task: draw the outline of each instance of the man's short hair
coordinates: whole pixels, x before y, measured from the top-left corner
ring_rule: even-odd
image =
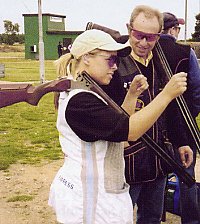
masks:
[[[143,13],[144,14],[146,18],[150,19],[154,17],[155,16],[158,20],[158,21],[160,28],[159,32],[161,32],[161,31],[163,27],[163,15],[159,10],[146,5],[140,5],[136,6],[133,10],[131,14],[130,20],[129,22],[132,27],[132,24],[137,16],[141,13]]]

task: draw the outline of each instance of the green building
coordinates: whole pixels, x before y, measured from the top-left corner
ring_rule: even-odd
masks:
[[[69,52],[68,47],[79,34],[83,32],[84,31],[65,31],[65,20],[66,16],[47,13],[43,14],[42,15],[43,37],[44,47],[44,58],[47,59],[54,59],[54,60],[58,58],[58,54],[57,47],[58,43],[61,42],[65,50],[62,52],[65,53]],[[25,58],[28,59],[39,59],[39,49],[38,45],[39,41],[39,29],[38,14],[23,14],[24,20],[25,45]]]

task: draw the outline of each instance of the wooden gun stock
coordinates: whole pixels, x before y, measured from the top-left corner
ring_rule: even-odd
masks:
[[[112,29],[104,26],[100,25],[90,22],[88,22],[86,26],[86,30],[95,29],[103,31],[111,35],[114,40],[119,43],[126,43],[128,41],[129,37],[128,35],[121,35],[119,31],[115,30]]]
[[[71,81],[66,78],[62,78],[60,79],[47,82],[38,86],[33,86],[32,84],[20,83],[0,83],[0,108],[8,106],[17,103],[22,102],[26,102],[32,105],[36,106],[42,97],[44,95],[50,92],[59,92],[66,91],[71,88]]]

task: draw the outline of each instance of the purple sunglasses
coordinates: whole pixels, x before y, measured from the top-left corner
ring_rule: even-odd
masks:
[[[157,40],[160,35],[160,33],[154,33],[156,34],[152,33],[147,33],[140,31],[139,31],[135,29],[129,25],[129,28],[131,32],[131,35],[137,39],[137,40],[141,40],[145,38],[147,42],[152,42]]]
[[[113,64],[116,64],[118,68],[120,61],[120,60],[118,56],[116,55],[112,55],[108,58],[105,57],[109,57],[108,56],[96,53],[90,53],[88,54],[100,56],[107,58],[105,60],[109,61],[108,62],[109,67],[111,68],[115,65]]]

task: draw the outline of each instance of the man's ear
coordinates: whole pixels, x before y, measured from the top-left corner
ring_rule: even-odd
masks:
[[[129,35],[130,35],[130,27],[129,23],[126,23],[127,30]]]
[[[169,33],[170,35],[174,35],[174,27],[173,27],[169,29]]]

